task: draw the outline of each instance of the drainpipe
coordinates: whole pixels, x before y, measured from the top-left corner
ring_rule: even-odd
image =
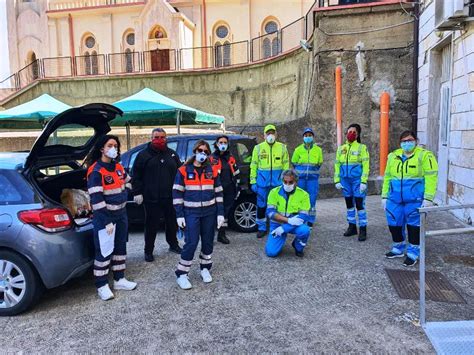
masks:
[[[73,20],[71,14],[68,14],[68,18],[69,36],[70,49],[71,59],[72,64],[73,62],[73,66],[75,69],[75,52],[74,37],[73,24]],[[75,75],[74,72],[73,75]]]
[[[418,82],[419,78],[418,73],[418,67],[419,45],[419,17],[420,13],[419,8],[419,3],[415,1],[414,8],[414,18],[415,16],[414,25],[414,30],[413,47],[414,45],[413,54],[413,76],[412,93],[412,120],[411,124],[413,132],[417,133],[418,107]]]
[[[203,26],[204,36],[203,47],[207,47],[207,17],[206,4],[206,0],[202,0],[203,10]],[[207,61],[208,63],[207,56],[207,48],[204,48],[203,57],[203,61],[204,67],[208,68],[207,67]]]
[[[336,130],[337,144],[339,147],[342,143],[342,70],[341,66],[337,66],[335,70],[335,81],[336,113]]]

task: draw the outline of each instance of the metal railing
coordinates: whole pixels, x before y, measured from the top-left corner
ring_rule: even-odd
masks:
[[[97,7],[119,5],[128,5],[143,4],[147,1],[143,0],[77,0],[73,1],[49,2],[48,7],[48,11],[55,11],[75,9],[85,8],[92,7]]]
[[[301,39],[308,39],[312,37],[314,30],[314,15],[312,9],[318,0],[314,4],[304,17],[300,18],[275,32],[244,41],[223,44],[214,46],[174,49],[161,49],[149,51],[84,55],[72,57],[54,57],[39,59],[31,63],[5,79],[1,83],[12,81],[15,82],[9,87],[13,93],[31,84],[36,80],[69,77],[116,75],[192,70],[218,69],[268,60],[299,47]],[[71,6],[96,6],[91,4],[105,3],[107,5],[120,4],[142,3],[145,1],[125,0],[79,0],[66,2]],[[58,6],[62,3],[52,3]]]
[[[420,287],[419,298],[419,317],[421,326],[425,328],[426,322],[426,288],[425,281],[426,266],[425,241],[426,237],[440,236],[456,234],[461,234],[474,233],[474,227],[470,227],[449,229],[429,231],[426,230],[426,224],[427,214],[430,212],[435,212],[448,211],[458,209],[474,209],[474,204],[464,204],[466,205],[448,206],[438,206],[421,208],[419,209],[420,215],[420,253],[419,278],[420,282],[419,289]]]
[[[382,0],[319,0],[319,7],[343,6],[350,5],[361,4],[377,2],[379,2]]]

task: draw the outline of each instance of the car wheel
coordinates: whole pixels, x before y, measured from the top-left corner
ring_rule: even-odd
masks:
[[[257,231],[256,217],[257,211],[255,196],[250,195],[241,197],[234,205],[231,210],[229,214],[229,225],[235,230],[239,232],[249,233]]]
[[[37,274],[29,262],[19,255],[11,251],[3,250],[0,253],[0,316],[13,316],[25,311],[35,303],[41,295],[43,288],[42,283]]]

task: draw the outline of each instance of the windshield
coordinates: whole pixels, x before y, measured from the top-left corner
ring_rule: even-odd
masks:
[[[73,147],[81,147],[87,144],[89,140],[91,140],[95,133],[94,129],[89,127],[85,127],[80,125],[74,124],[60,126],[53,134],[49,136],[45,146],[60,145],[65,145]]]

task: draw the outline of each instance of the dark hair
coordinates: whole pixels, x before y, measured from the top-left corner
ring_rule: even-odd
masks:
[[[360,140],[361,132],[361,126],[358,124],[352,123],[354,124],[350,124],[347,128],[346,132],[351,128],[355,128],[357,132],[357,142],[360,143],[361,143],[361,138]]]
[[[152,138],[154,134],[156,132],[158,132],[165,133],[166,135],[166,131],[162,128],[158,127],[159,128],[154,128],[152,131]]]
[[[228,136],[226,135],[221,135],[217,137],[213,145],[215,149],[216,152],[219,152],[219,149],[217,143],[221,138],[225,138],[229,144],[229,140],[230,141]]]
[[[211,152],[210,146],[208,142],[204,140],[200,139],[202,140],[197,141],[193,147],[192,152],[195,153],[199,146],[204,145],[206,146],[208,151]],[[185,165],[188,165],[194,163],[195,157],[194,155],[190,157],[189,157],[187,161],[186,160]],[[209,160],[205,161],[208,162],[208,161]]]
[[[95,144],[93,148],[88,155],[86,159],[86,166],[90,166],[96,162],[101,158],[102,154],[101,149],[103,149],[105,145],[108,141],[112,139],[116,141],[117,143],[117,147],[118,153],[117,158],[115,158],[116,161],[120,161],[120,149],[121,145],[118,136],[114,135],[107,135],[100,137],[98,141]]]
[[[410,130],[406,130],[402,132],[399,139],[400,141],[405,138],[409,136],[411,136],[417,140],[417,136],[415,132]]]

